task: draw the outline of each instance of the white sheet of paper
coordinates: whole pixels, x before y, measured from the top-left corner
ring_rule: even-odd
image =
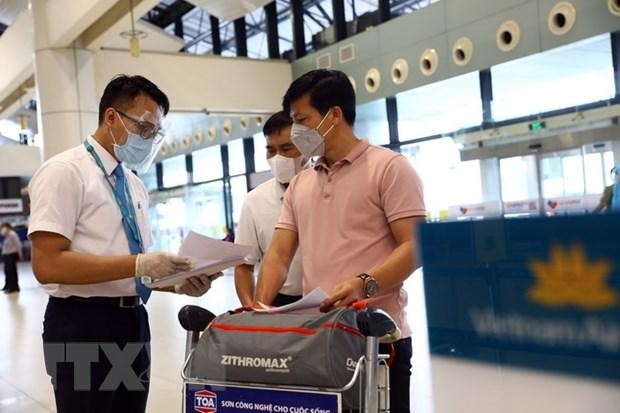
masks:
[[[255,309],[256,312],[279,313],[283,313],[304,310],[316,310],[324,299],[328,297],[327,293],[322,288],[318,287],[305,295],[299,300],[293,303],[278,307],[273,307],[260,303],[261,309]]]
[[[240,257],[244,258],[250,252],[251,247],[236,244],[229,242],[217,240],[198,233],[191,230],[180,247],[178,254],[181,256],[188,257],[197,260],[219,260],[225,257]]]
[[[213,239],[193,231],[192,230],[184,240],[179,250],[179,255],[190,259],[192,263],[192,270],[185,272],[178,273],[152,281],[146,280],[145,285],[150,288],[167,287],[175,285],[190,277],[200,274],[215,274],[225,269],[244,263],[244,259],[251,250],[251,247]]]

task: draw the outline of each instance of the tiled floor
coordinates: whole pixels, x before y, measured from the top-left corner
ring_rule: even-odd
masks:
[[[416,413],[490,412],[547,413],[553,412],[572,413],[583,412],[612,413],[620,412],[620,388],[605,383],[524,370],[502,368],[494,366],[429,356],[426,333],[424,301],[421,274],[417,273],[405,284],[410,296],[409,317],[415,332],[412,389],[412,404]],[[47,298],[33,278],[29,265],[22,263],[20,267],[20,284],[23,290],[18,294],[0,294],[0,349],[0,412],[23,413],[55,412],[52,388],[44,369],[41,340],[42,320]],[[206,295],[198,299],[163,293],[155,294],[148,305],[152,336],[152,378],[148,412],[181,412],[181,385],[180,372],[183,356],[185,335],[177,321],[177,312],[185,304],[202,305],[215,313],[222,312],[237,306],[232,277],[228,275],[218,280]]]

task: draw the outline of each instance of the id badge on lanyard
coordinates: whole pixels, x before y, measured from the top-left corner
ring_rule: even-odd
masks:
[[[144,247],[141,235],[137,222],[136,216],[130,191],[127,188],[126,183],[124,189],[127,200],[127,205],[119,198],[114,185],[110,180],[103,164],[101,160],[95,151],[93,146],[87,141],[84,141],[84,145],[86,149],[91,155],[103,173],[106,180],[110,186],[115,199],[123,218],[128,224],[131,234],[126,234],[128,238],[130,236],[139,244],[141,252],[144,252]]]

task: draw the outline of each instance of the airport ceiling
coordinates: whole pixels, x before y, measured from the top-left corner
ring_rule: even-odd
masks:
[[[236,56],[233,22],[238,17],[245,16],[248,42],[248,57],[266,58],[266,24],[263,6],[271,0],[163,0],[141,18],[184,40],[185,45],[181,51],[197,54],[209,54],[213,52],[211,40],[211,17],[218,17],[223,55]],[[323,46],[311,37],[325,30],[332,26],[332,0],[303,0],[303,6],[305,18],[306,38],[309,52]],[[276,0],[279,26],[280,46],[283,57],[287,57],[286,51],[292,48],[291,0]],[[0,35],[14,22],[18,14],[27,8],[29,0],[0,0]],[[352,21],[363,15],[367,17],[378,9],[378,0],[344,0],[347,21]],[[438,0],[390,0],[392,15],[398,15],[414,11]]]
[[[0,0],[0,34],[4,32],[15,20],[18,14],[22,11],[26,9],[28,4],[28,0]]]
[[[163,0],[142,18],[183,39],[185,44],[183,50],[190,53],[203,54],[212,53],[211,32],[211,16],[219,18],[220,33],[223,55],[232,56],[236,55],[233,23],[234,19],[245,15],[248,43],[248,57],[266,58],[266,24],[263,6],[270,2],[263,0]],[[311,35],[318,33],[332,26],[332,0],[303,0],[306,32]],[[280,52],[286,57],[286,51],[292,47],[291,0],[276,0],[278,15],[280,43]],[[378,0],[344,0],[347,21],[354,20],[365,14],[376,12],[378,5]],[[398,15],[410,12],[425,6],[438,0],[391,0],[392,15]],[[317,46],[312,44],[312,36],[307,35],[308,49],[315,50]]]

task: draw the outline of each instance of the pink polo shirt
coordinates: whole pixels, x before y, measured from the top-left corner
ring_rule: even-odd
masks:
[[[314,167],[303,171],[294,178],[286,192],[280,217],[276,228],[297,231],[304,272],[303,289],[305,294],[320,286],[329,294],[337,283],[350,279],[369,270],[386,259],[397,246],[388,224],[401,218],[425,216],[422,184],[418,175],[404,156],[385,148],[373,146],[365,140],[358,143],[346,157],[329,168],[322,157]],[[406,319],[407,295],[401,285],[388,290],[383,290],[371,300],[372,304],[387,311],[396,321],[405,337],[409,337],[411,332]]]

